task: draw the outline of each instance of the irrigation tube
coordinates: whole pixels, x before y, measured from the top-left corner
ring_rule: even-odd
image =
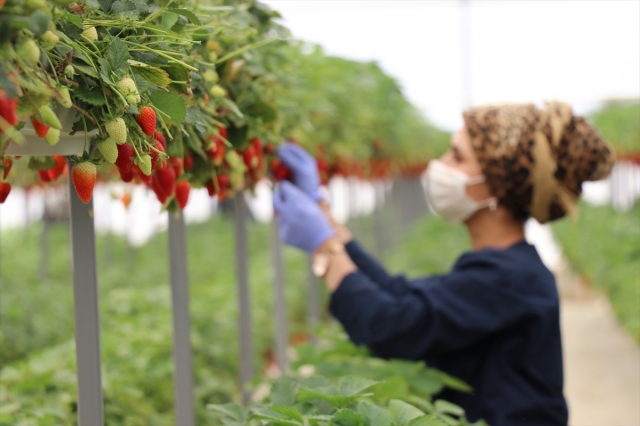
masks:
[[[169,249],[172,301],[174,378],[174,393],[176,424],[182,426],[195,426],[192,356],[190,336],[190,318],[188,280],[186,249],[186,235],[184,219],[182,212],[174,213],[169,212],[168,227]]]
[[[236,193],[234,201],[236,245],[236,265],[238,288],[239,310],[240,350],[240,384],[242,393],[243,403],[248,403],[251,399],[251,392],[246,388],[253,375],[253,353],[250,297],[248,279],[248,264],[246,210],[247,208],[243,192]]]
[[[282,243],[279,237],[279,232],[277,220],[272,220],[271,243],[272,260],[274,271],[274,289],[275,329],[275,354],[279,369],[284,374],[288,368],[287,350],[288,340],[288,333],[287,312],[284,273],[284,267],[282,253]]]
[[[93,200],[86,204],[82,203],[75,191],[72,180],[68,178],[71,218],[71,230],[73,269],[74,303],[78,399],[78,426],[103,426],[104,420],[101,369],[100,334],[99,321],[96,252],[93,212]],[[70,170],[73,164],[68,163]]]

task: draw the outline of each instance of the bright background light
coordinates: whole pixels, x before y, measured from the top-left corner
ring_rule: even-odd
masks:
[[[481,0],[455,1],[352,1],[266,0],[265,2],[283,15],[282,23],[291,29],[294,37],[322,45],[328,54],[357,60],[378,62],[383,69],[398,80],[408,98],[436,124],[452,131],[461,124],[460,112],[465,104],[480,104],[488,102],[525,101],[541,102],[546,99],[560,99],[571,103],[577,113],[584,113],[611,98],[640,98],[640,1],[593,0],[541,1],[497,1]]]

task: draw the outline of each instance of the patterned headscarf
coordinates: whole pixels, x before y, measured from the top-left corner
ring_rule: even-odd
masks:
[[[571,107],[566,103],[555,101],[546,103],[546,109],[540,109],[532,104],[512,104],[486,105],[463,111],[464,122],[471,138],[471,142],[493,195],[519,219],[523,220],[530,216],[543,223],[560,218],[566,214],[575,219],[577,212],[576,202],[582,190],[581,182],[603,179],[610,173],[614,159],[612,150],[589,123],[582,117],[573,115]]]

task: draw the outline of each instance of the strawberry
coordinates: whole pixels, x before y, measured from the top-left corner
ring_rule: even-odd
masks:
[[[46,183],[51,182],[51,178],[49,172],[49,170],[37,170],[37,173],[41,181]]]
[[[0,88],[0,115],[9,125],[13,126],[17,124],[18,118],[16,113],[17,99],[9,99],[5,91]],[[0,134],[2,131],[0,128]]]
[[[259,159],[257,156],[256,150],[254,146],[250,145],[242,154],[243,160],[245,164],[249,170],[253,169],[257,167],[259,163]]]
[[[60,130],[52,128],[50,128],[46,134],[45,139],[49,145],[55,145],[59,142],[60,134]]]
[[[69,108],[73,105],[70,97],[70,93],[68,88],[66,87],[62,87],[58,89],[59,96],[58,97],[58,102],[65,108]]]
[[[34,129],[36,133],[39,137],[44,138],[47,134],[50,128],[50,127],[42,123],[33,116],[31,116],[31,121]]]
[[[208,180],[206,184],[205,185],[206,188],[210,197],[212,197],[216,195],[216,189],[213,180]]]
[[[121,169],[119,169],[120,176],[122,181],[126,183],[128,183],[132,181],[135,175],[131,168],[130,169],[125,171]]]
[[[7,177],[12,169],[13,163],[12,159],[8,157],[4,157],[3,162],[2,160],[3,168],[3,179],[7,180]]]
[[[219,136],[225,139],[229,138],[228,137],[228,132],[227,128],[220,126],[218,126]]]
[[[119,152],[116,143],[111,137],[107,137],[106,139],[96,144],[97,147],[100,152],[105,160],[113,165],[117,161]]]
[[[194,162],[193,156],[191,153],[187,153],[184,157],[184,169],[188,171],[189,171],[193,168]]]
[[[40,56],[40,50],[38,46],[33,39],[22,39],[16,46],[16,53],[18,57],[19,57],[30,66],[35,66],[39,62]]]
[[[274,178],[276,181],[289,180],[293,179],[293,174],[290,169],[289,169],[277,158],[271,161],[270,168]]]
[[[146,175],[141,169],[138,165],[134,164],[131,169],[140,180],[142,182],[146,184],[146,185],[150,185],[152,182],[152,176],[150,175]]]
[[[175,171],[173,167],[167,167],[161,170],[157,170],[155,173],[155,177],[159,183],[160,187],[167,196],[171,196],[174,191],[176,183],[176,175]]]
[[[123,204],[125,209],[128,209],[132,199],[131,195],[128,193],[124,193],[121,197],[120,199]]]
[[[209,89],[209,93],[215,98],[221,98],[225,97],[227,93],[225,89],[221,86],[216,84]]]
[[[126,76],[116,83],[117,90],[125,97],[126,101],[130,104],[135,104],[139,103],[141,99],[136,85],[133,79],[128,76]]]
[[[157,198],[160,203],[163,204],[165,203],[168,197],[168,196],[164,191],[156,175],[154,175],[150,184],[151,188],[156,195]]]
[[[98,34],[96,28],[93,26],[84,26],[84,31],[80,35],[85,37],[90,41],[96,41],[98,38]]]
[[[106,131],[109,135],[116,143],[120,145],[125,143],[127,138],[127,128],[125,123],[122,118],[115,118],[105,124]]]
[[[56,164],[52,169],[48,170],[49,178],[50,176],[51,181],[53,181],[57,180],[59,176],[61,176],[64,172],[66,168],[66,161],[64,157],[62,156],[56,155],[53,157],[56,163]]]
[[[157,142],[158,141],[162,146],[163,148],[163,152],[166,149],[167,143],[165,138],[163,134],[157,131],[155,131],[153,135],[153,136]]]
[[[47,47],[47,50],[49,50],[58,43],[60,39],[59,38],[56,34],[49,30],[40,36],[41,39]]]
[[[183,161],[181,158],[177,157],[170,157],[169,162],[174,169],[175,171],[176,176],[178,176],[182,175],[183,171]]]
[[[120,169],[121,172],[129,172],[134,164],[132,158],[136,156],[135,152],[133,148],[130,144],[126,144],[118,145],[117,144],[118,156],[115,162],[116,166]]]
[[[71,179],[77,194],[81,201],[86,204],[91,200],[96,179],[96,167],[92,162],[85,161],[74,165],[71,174]]]
[[[275,153],[275,147],[273,143],[266,143],[268,144],[264,145],[264,153],[268,155],[271,155]]]
[[[175,189],[175,197],[178,204],[181,210],[185,208],[188,202],[191,187],[188,181],[181,181],[176,184]]]
[[[142,172],[143,173],[148,176],[152,175],[151,174],[152,169],[151,156],[148,154],[142,154],[138,159],[138,166]]]
[[[48,105],[43,105],[38,109],[39,115],[43,123],[49,126],[58,130],[62,130],[61,124],[58,118],[52,109]]]
[[[150,136],[154,134],[156,126],[156,114],[152,107],[145,106],[140,109],[139,114],[135,118],[145,134]]]
[[[213,160],[214,165],[219,166],[223,163],[225,155],[226,147],[223,141],[219,137],[210,137],[211,140],[213,138],[213,142],[210,143],[207,148],[207,153],[209,157]]]
[[[11,186],[9,183],[5,182],[0,182],[0,204],[5,202],[11,190]]]
[[[64,74],[66,78],[71,79],[74,77],[75,73],[75,68],[73,67],[74,66],[70,64],[66,66],[64,70]]]
[[[151,158],[152,170],[164,169],[166,166],[166,162],[163,157],[162,161],[159,164],[158,162],[160,158],[160,153],[157,151],[163,152],[165,151],[160,142],[156,140],[154,144],[155,150],[151,149],[149,151]]]

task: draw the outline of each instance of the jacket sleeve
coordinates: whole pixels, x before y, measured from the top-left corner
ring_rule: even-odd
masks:
[[[350,273],[331,296],[329,311],[340,321],[353,342],[366,346],[376,355],[385,358],[422,359],[427,356],[467,347],[492,333],[512,327],[532,313],[523,295],[496,281],[495,273],[480,270],[473,271],[455,271],[445,276],[422,278],[410,282],[401,276],[407,289],[404,294],[394,295],[372,284],[367,276],[361,272]]]
[[[346,250],[351,259],[361,272],[368,277],[371,282],[387,292],[398,295],[406,293],[408,290],[406,286],[406,280],[391,276],[380,263],[364,250],[360,244],[354,239],[345,245]]]

